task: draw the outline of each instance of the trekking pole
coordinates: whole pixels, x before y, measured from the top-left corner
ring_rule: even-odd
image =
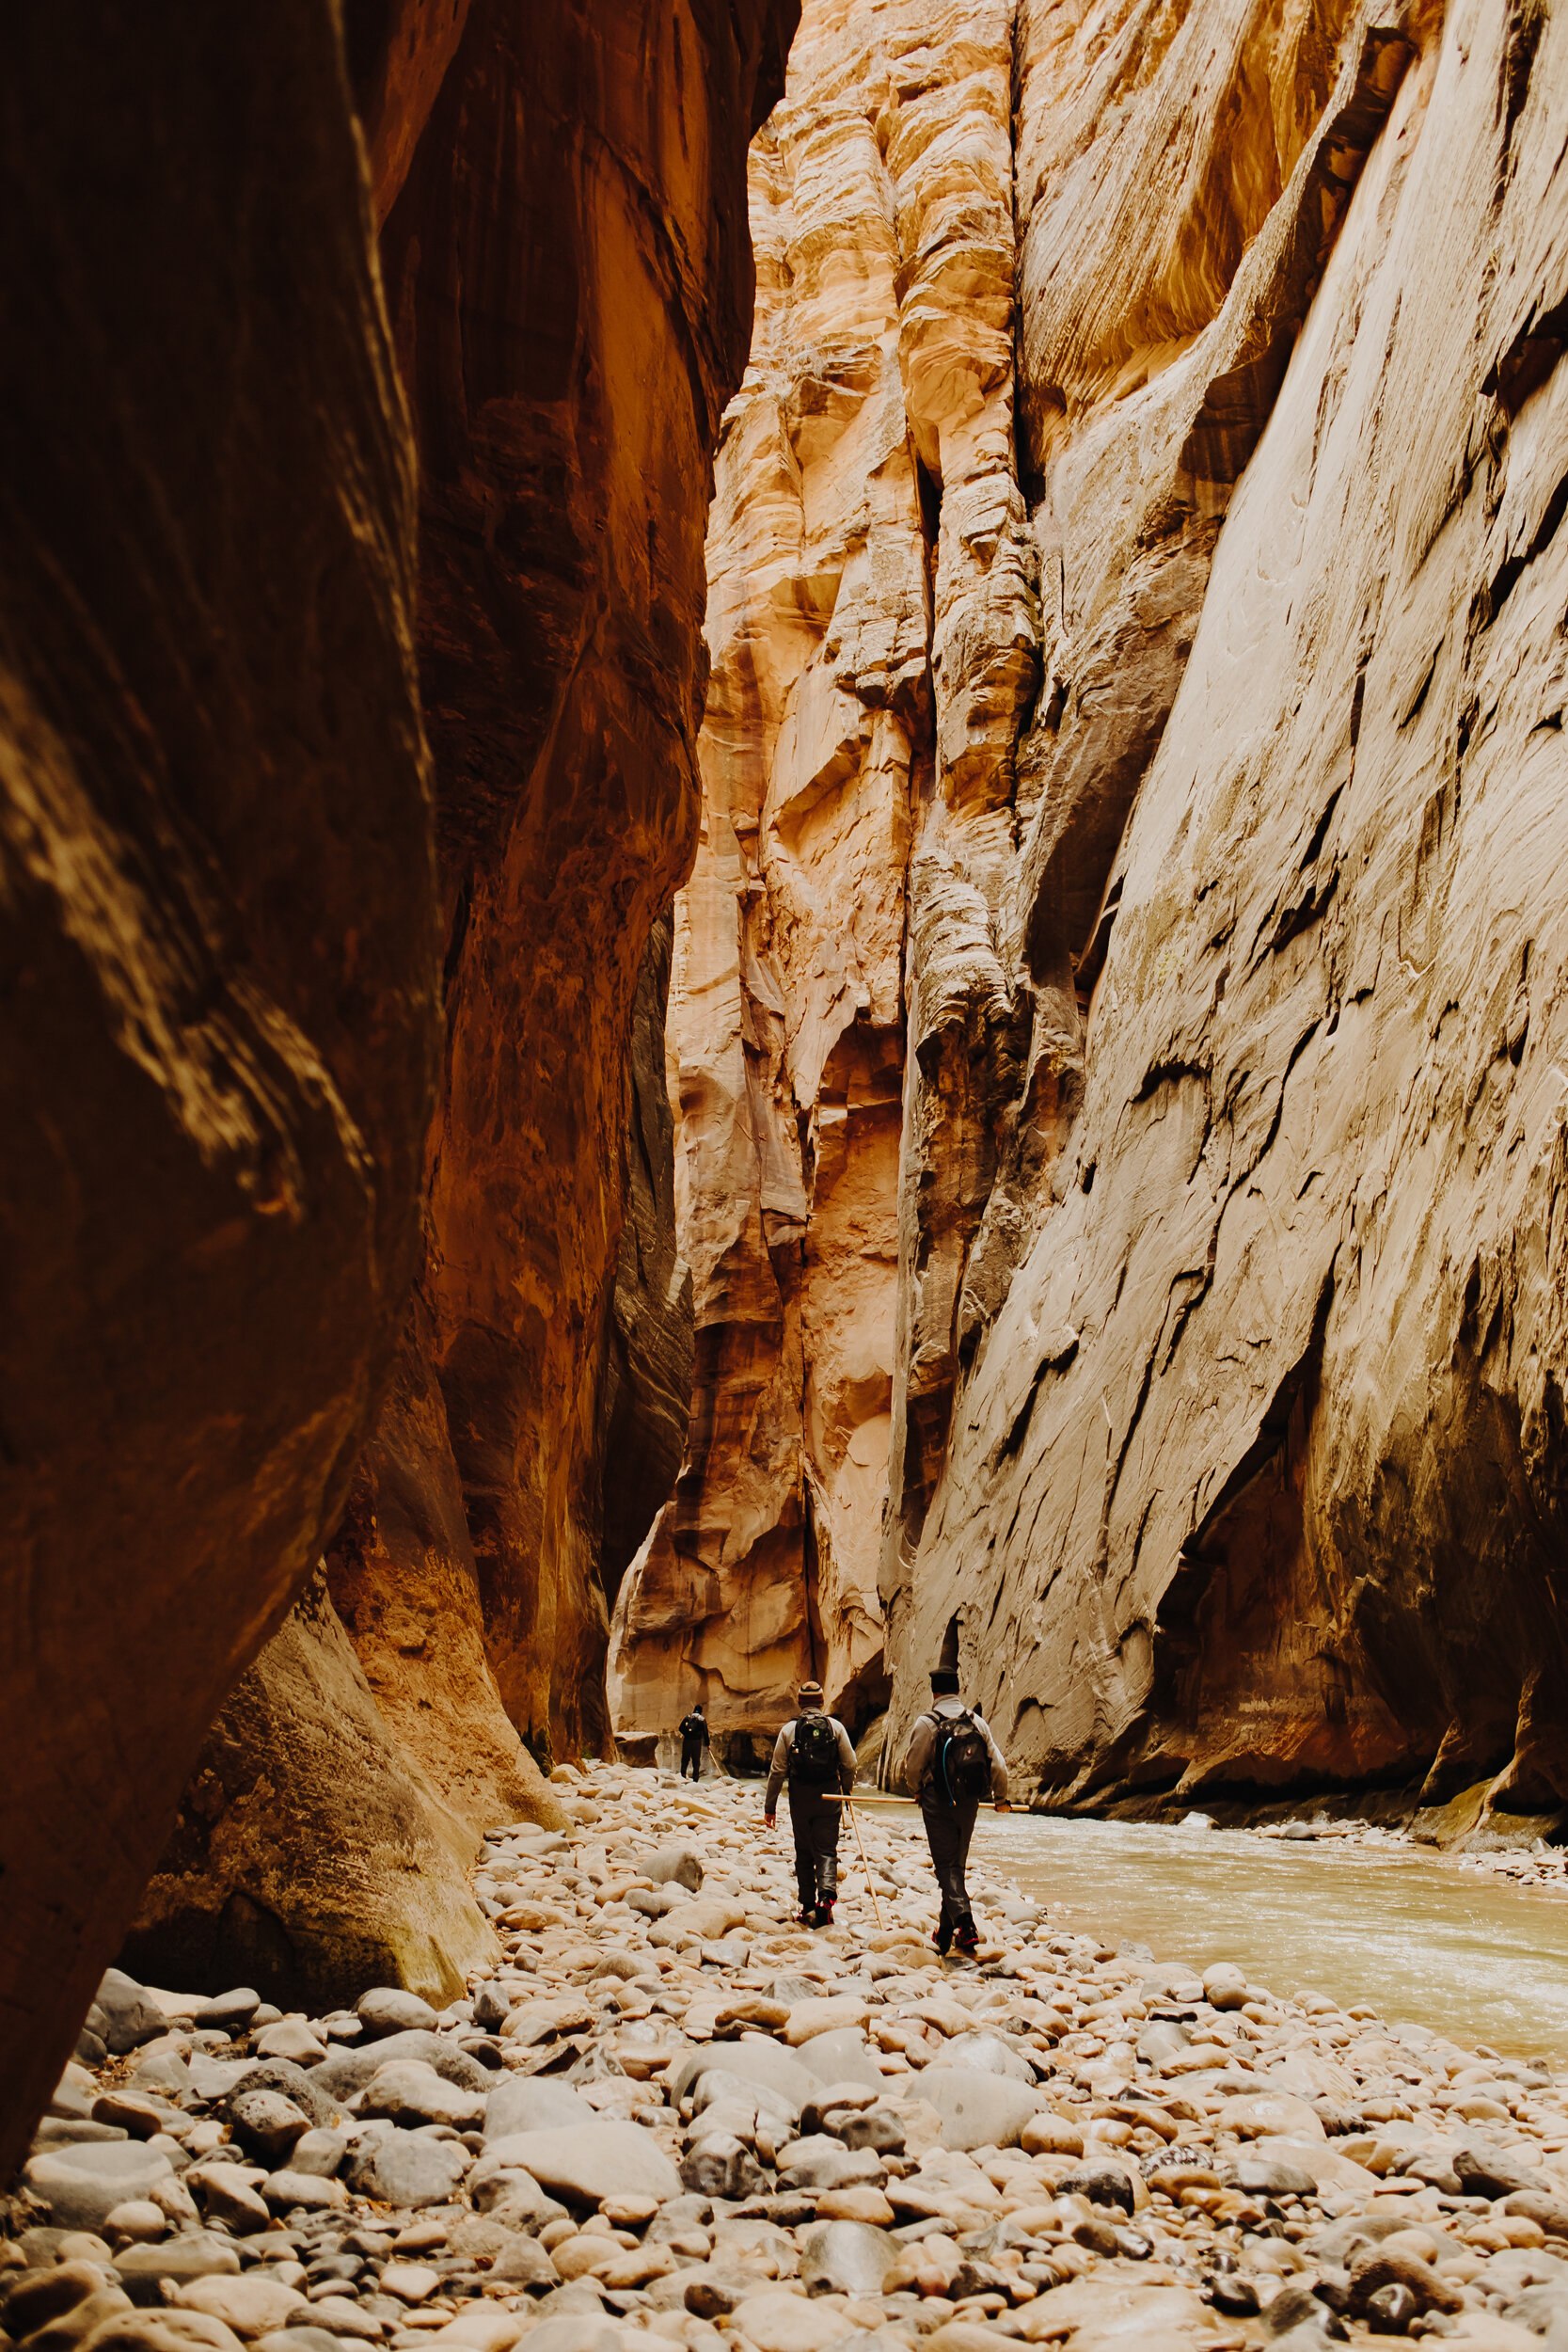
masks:
[[[858,1818],[852,1801],[846,1797],[843,1801],[849,1813],[854,1826],[857,1847],[870,1894],[879,1932],[882,1932],[883,1929],[875,1884],[872,1879],[865,1854],[858,1822]]]

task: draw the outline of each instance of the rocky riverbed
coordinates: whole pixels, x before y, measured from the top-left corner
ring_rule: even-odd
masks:
[[[985,1940],[972,1962],[940,1961],[928,1944],[935,1899],[918,1821],[862,1813],[869,1884],[847,1833],[839,1925],[817,1934],[796,1928],[788,1836],[764,1833],[757,1787],[710,1780],[694,1789],[641,1771],[558,1771],[571,1836],[517,1824],[494,1834],[477,1888],[506,1946],[506,1962],[439,2016],[409,1994],[372,1990],[350,2012],[282,2018],[244,1987],[187,1999],[109,1974],[8,2207],[0,2252],[0,2352],[341,2352],[344,2344],[490,2352],[636,2352],[651,2336],[701,2352],[1001,2352],[1008,2342],[1161,2352],[1440,2334],[1472,2346],[1568,2344],[1568,2110],[1545,2063],[1513,2064],[1314,1995],[1279,1997],[1223,1963],[1204,1975],[1063,1931],[1006,1883],[971,1875]]]

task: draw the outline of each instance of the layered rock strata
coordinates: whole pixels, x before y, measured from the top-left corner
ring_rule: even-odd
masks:
[[[245,21],[88,9],[66,5],[10,17],[0,39],[0,271],[7,322],[0,365],[0,1705],[8,1741],[0,1838],[0,2177],[8,2175],[166,1834],[181,1785],[226,1690],[277,1624],[342,1503],[406,1305],[439,1025],[431,810],[414,661],[413,458],[376,278],[370,204],[333,8],[287,0]]]
[[[703,530],[720,412],[742,372],[752,277],[743,208],[745,138],[776,93],[794,12],[785,0],[757,0],[693,28],[672,0],[529,12],[478,0],[465,9],[361,11],[354,47],[383,224],[380,255],[420,462],[419,664],[435,759],[447,1017],[417,1292],[387,1403],[325,1556],[331,1600],[359,1659],[354,1739],[323,1746],[320,1689],[341,1670],[338,1634],[289,1627],[214,1731],[217,1749],[244,1760],[214,1828],[199,1774],[136,1931],[135,1966],[186,1984],[233,1903],[268,1917],[248,1972],[270,1996],[344,1991],[368,1963],[449,1993],[483,1940],[460,1871],[497,1819],[560,1820],[535,1759],[600,1742],[609,1600],[677,1468],[689,1375],[689,1295],[673,1254],[672,1128],[661,1067],[671,894],[691,856],[702,671]],[[408,1863],[419,1803],[435,1791],[420,1871]],[[385,1768],[400,1792],[390,1808],[373,1785]],[[365,1849],[345,1878],[339,1842]]]
[[[1500,1767],[1493,1803],[1527,1812],[1568,1798],[1560,1736],[1563,1661],[1555,1601],[1563,1346],[1556,1227],[1561,1006],[1550,812],[1560,779],[1564,299],[1568,215],[1560,155],[1564,34],[1538,15],[1458,8],[1395,18],[1360,8],[1324,43],[1276,41],[1262,82],[1249,31],[1226,49],[1217,10],[1196,10],[1124,105],[1115,42],[1027,16],[1022,55],[1022,388],[1046,586],[1048,697],[1018,756],[1044,784],[1017,866],[1015,984],[1069,1041],[1081,1098],[1023,1195],[993,1192],[985,1223],[1017,1222],[1010,1281],[975,1303],[974,1355],[929,1508],[900,1499],[910,1559],[886,1562],[907,1716],[926,1653],[957,1614],[968,1676],[1022,1769],[1058,1797],[1428,1773],[1433,1799]],[[1137,601],[1187,660],[1171,698],[1138,656]],[[1238,75],[1222,159],[1209,141],[1222,73]],[[1159,747],[1110,755],[1153,712]],[[912,1288],[921,1220],[909,1200],[904,1261]],[[1148,203],[1140,152],[1174,176]],[[1124,194],[1086,212],[1074,182]]]
[[[493,0],[477,0],[383,231],[382,257],[421,463],[420,667],[438,780],[438,834],[447,913],[447,1052],[435,1129],[424,1275],[428,1374],[438,1389],[474,1556],[489,1657],[507,1713],[540,1756],[599,1740],[608,1597],[599,1579],[610,1376],[626,1396],[636,1382],[615,1305],[627,1159],[636,1158],[631,1059],[639,979],[653,925],[690,860],[698,807],[693,748],[702,704],[703,523],[721,411],[742,371],[751,321],[752,265],[743,208],[745,139],[772,101],[794,11],[768,0],[717,17],[698,40],[670,0],[523,16]],[[671,1262],[660,1277],[675,1323],[667,1347],[649,1342],[651,1381],[680,1382],[679,1289]],[[615,1534],[624,1557],[641,1537],[617,1490]]]
[[[710,679],[701,747],[705,818],[695,873],[681,899],[670,1030],[681,1129],[681,1249],[693,1270],[698,1374],[680,1485],[626,1590],[611,1661],[611,1704],[622,1737],[646,1740],[702,1697],[720,1735],[775,1726],[804,1672],[821,1676],[832,1705],[863,1723],[886,1694],[878,1576],[896,1356],[899,1152],[906,1085],[905,960],[912,846],[935,878],[950,868],[949,829],[988,840],[1009,790],[1016,706],[1032,690],[1035,623],[1011,436],[1009,8],[808,6],[791,57],[787,96],[752,149],[752,214],[760,291],[751,368],[726,420],[708,547]],[[974,925],[972,904],[937,879],[938,921]],[[943,1147],[941,1184],[964,1189],[974,1172]]]
[[[703,1692],[721,1724],[773,1721],[805,1664],[851,1695],[879,1630],[860,1564],[887,1464],[879,1581],[901,1733],[946,1637],[1024,1774],[1059,1802],[1387,1778],[1435,1806],[1500,1772],[1493,1805],[1544,1812],[1568,1799],[1554,1592],[1560,1377],[1555,1216],[1554,865],[1540,825],[1555,777],[1561,246],[1554,37],[1540,11],[1206,0],[1171,11],[830,6],[806,8],[785,103],[752,152],[752,221],[766,262],[752,369],[728,419],[711,532],[704,846],[685,904],[671,1023],[699,1343],[697,1401],[681,1484],[626,1596],[612,1679],[619,1722],[643,1735]],[[891,1377],[885,1242],[891,1139],[859,1148],[850,1063],[873,1041],[902,1090]],[[854,1272],[812,1322],[816,1235],[829,1263],[841,1168],[858,1199]],[[835,1521],[832,1473],[862,1425],[867,1490]]]

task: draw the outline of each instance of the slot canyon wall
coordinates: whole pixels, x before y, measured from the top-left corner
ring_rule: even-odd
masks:
[[[292,0],[241,21],[63,5],[12,14],[0,36],[0,269],[8,313],[0,370],[0,1704],[9,1745],[0,1812],[0,2176],[9,2176],[152,1866],[200,1739],[235,1675],[278,1624],[341,1505],[393,1352],[417,1257],[419,1182],[439,1051],[439,969],[429,775],[415,670],[415,472],[373,262],[372,220],[332,10]]]
[[[697,1330],[696,1398],[681,1480],[621,1598],[610,1673],[617,1725],[643,1740],[702,1693],[721,1724],[768,1728],[808,1657],[851,1697],[891,1669],[896,1747],[954,1617],[969,1687],[1042,1800],[1100,1804],[1370,1781],[1530,1814],[1568,1801],[1558,1572],[1564,1370],[1561,829],[1565,576],[1568,31],[1541,8],[1198,0],[1176,8],[807,3],[782,105],[752,154],[760,300],[750,370],[725,421],[711,525],[703,844],[678,914],[670,1059]],[[883,1632],[863,1568],[876,1525]]]
[[[791,1],[544,9],[417,0],[286,0],[254,29],[93,23],[70,6],[6,36],[7,559],[0,568],[0,887],[6,900],[3,1403],[7,1720],[16,1736],[0,1857],[0,2168],[28,2131],[151,1872],[128,1952],[158,1981],[211,1984],[228,1970],[293,1997],[333,1997],[380,1975],[449,1994],[491,1941],[465,1879],[481,1823],[552,1804],[531,1754],[596,1738],[607,1592],[673,1476],[683,1432],[689,1305],[673,1246],[661,1040],[671,898],[695,838],[704,524],[719,417],[744,367],[752,287],[743,201],[746,140],[781,89]]]
[[[159,1982],[243,1978],[297,2000],[335,1999],[377,1975],[445,2000],[496,1945],[466,1880],[483,1829],[517,1817],[561,1820],[540,1766],[604,1740],[603,1661],[614,1581],[674,1479],[689,1386],[689,1287],[673,1253],[672,1124],[662,1074],[672,891],[689,863],[696,822],[704,521],[721,412],[744,366],[752,272],[742,203],[747,136],[779,92],[792,14],[769,4],[694,31],[678,6],[564,11],[547,27],[502,0],[472,0],[437,72],[416,72],[391,18],[361,68],[372,155],[386,155],[380,257],[420,470],[418,654],[433,760],[445,937],[446,1053],[427,1152],[423,1260],[390,1391],[314,1589],[231,1698],[209,1739],[124,1957]],[[320,1692],[355,1679],[353,1759]],[[435,85],[417,134],[398,92]]]

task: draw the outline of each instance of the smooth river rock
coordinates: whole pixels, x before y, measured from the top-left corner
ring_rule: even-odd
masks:
[[[24,2170],[24,2184],[44,2202],[56,2227],[99,2232],[112,2210],[120,2203],[144,2197],[174,2179],[168,2156],[138,2141],[84,2143],[55,2150],[30,2159]]]

